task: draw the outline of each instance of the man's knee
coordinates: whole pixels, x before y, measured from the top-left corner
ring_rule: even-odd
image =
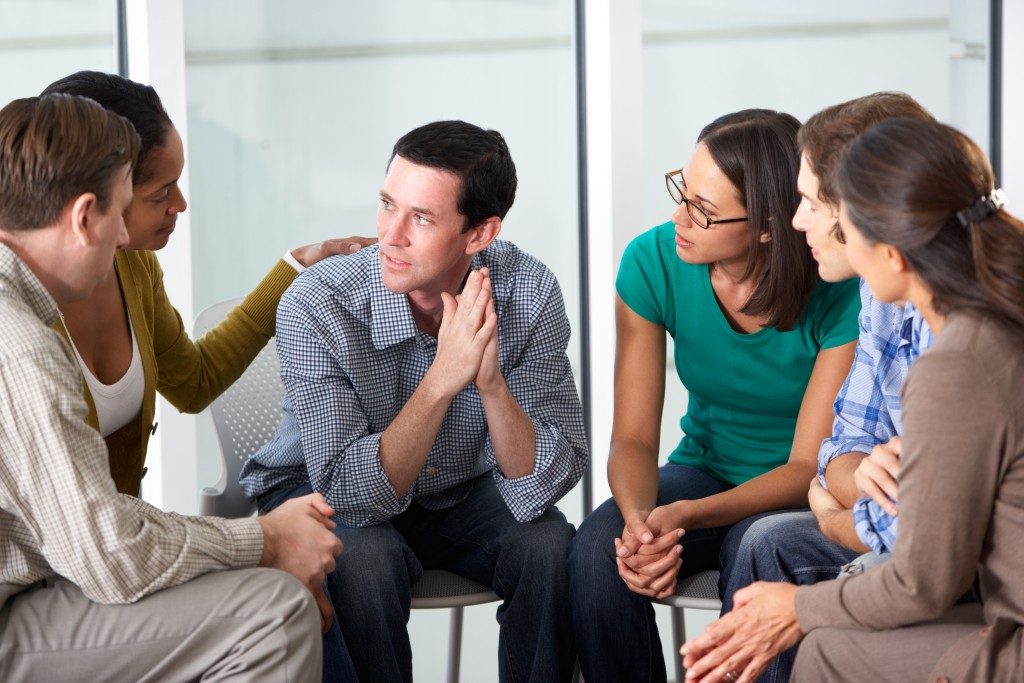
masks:
[[[239,586],[245,593],[244,599],[250,603],[264,605],[267,612],[276,612],[275,616],[285,621],[293,621],[297,623],[307,622],[315,633],[319,633],[319,613],[311,591],[292,575],[279,570],[266,568],[257,568],[245,571],[240,577]]]
[[[328,583],[338,589],[331,593],[336,603],[342,598],[334,593],[342,593],[344,602],[362,601],[408,593],[412,578],[421,571],[417,560],[398,532],[388,525],[381,525],[360,528],[340,527],[336,530],[344,545],[344,549],[336,560],[336,566]]]
[[[517,524],[502,536],[499,563],[525,572],[538,573],[560,579],[565,576],[569,550],[575,531],[574,527],[560,515],[549,511],[539,519],[529,523]]]
[[[748,558],[755,562],[784,553],[786,548],[801,549],[812,535],[819,535],[817,524],[812,512],[789,512],[768,515],[753,522],[745,531],[739,545],[736,559],[743,561]]]

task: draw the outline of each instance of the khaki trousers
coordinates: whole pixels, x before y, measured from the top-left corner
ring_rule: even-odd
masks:
[[[247,569],[206,574],[179,586],[164,590],[127,605],[104,605],[91,601],[71,582],[60,578],[10,597],[0,610],[0,680],[41,682],[60,681],[249,681],[316,682],[321,680],[322,650],[318,613],[309,591],[290,575],[271,569]]]
[[[956,605],[939,620],[891,630],[871,631],[852,629],[820,628],[812,632],[800,643],[791,679],[792,683],[823,682],[834,683],[863,681],[901,683],[912,681],[925,681],[941,657],[963,637],[977,632],[984,626],[980,605],[976,604]]]

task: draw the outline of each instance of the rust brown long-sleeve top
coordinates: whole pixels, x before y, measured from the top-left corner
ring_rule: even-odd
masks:
[[[799,588],[796,595],[797,616],[804,633],[823,627],[887,630],[940,617],[969,589],[978,574],[986,622],[993,627],[987,635],[964,638],[943,657],[942,668],[954,680],[1024,680],[1024,501],[1024,342],[991,322],[967,314],[954,314],[948,318],[936,343],[912,368],[904,388],[904,431],[899,488],[900,536],[890,562],[859,576]]]

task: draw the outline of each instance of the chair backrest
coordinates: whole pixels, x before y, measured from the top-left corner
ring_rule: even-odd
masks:
[[[225,517],[242,517],[252,513],[255,507],[242,491],[238,481],[239,474],[246,459],[269,441],[273,436],[282,418],[282,402],[284,391],[280,376],[275,344],[272,338],[238,380],[211,404],[210,408],[221,452],[224,473],[216,487],[204,488],[201,494],[201,514]],[[197,315],[193,329],[196,339],[218,324],[243,299],[237,298],[214,304]]]

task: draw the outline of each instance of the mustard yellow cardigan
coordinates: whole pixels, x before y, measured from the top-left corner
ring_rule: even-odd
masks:
[[[237,379],[274,334],[278,301],[298,273],[281,259],[249,295],[218,325],[197,341],[191,340],[178,312],[169,301],[162,282],[163,275],[155,253],[150,251],[119,251],[115,258],[115,267],[139,348],[145,381],[141,412],[133,421],[106,437],[111,474],[120,492],[138,496],[150,436],[155,434],[155,394],[158,390],[179,412],[199,413]],[[87,421],[93,428],[99,428],[95,405],[87,385],[83,381],[83,391],[89,410]],[[67,332],[58,320],[56,327],[67,339]]]

